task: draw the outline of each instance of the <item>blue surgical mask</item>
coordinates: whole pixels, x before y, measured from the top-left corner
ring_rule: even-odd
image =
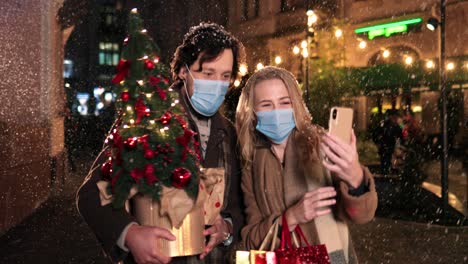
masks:
[[[190,98],[190,102],[193,108],[200,114],[207,117],[213,116],[218,110],[223,102],[229,86],[229,82],[225,81],[215,80],[211,80],[195,79],[188,69],[189,74],[192,76],[194,88],[193,94]]]
[[[276,144],[282,143],[289,135],[296,125],[295,124],[294,116],[292,107],[289,109],[282,109],[267,111],[256,112],[257,120],[257,124],[256,129],[267,137]]]

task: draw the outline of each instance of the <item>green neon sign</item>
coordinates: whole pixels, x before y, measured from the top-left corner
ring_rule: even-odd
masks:
[[[408,25],[417,24],[421,23],[423,20],[421,17],[412,19],[383,24],[381,24],[360,28],[355,29],[355,34],[362,34],[367,33],[369,39],[371,40],[378,36],[384,36],[389,37],[393,34],[407,32],[408,28]]]

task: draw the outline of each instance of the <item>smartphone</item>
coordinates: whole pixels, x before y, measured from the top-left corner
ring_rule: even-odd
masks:
[[[338,137],[348,144],[351,140],[351,134],[353,118],[353,108],[337,107],[333,107],[330,111],[329,124],[329,134],[333,135]]]

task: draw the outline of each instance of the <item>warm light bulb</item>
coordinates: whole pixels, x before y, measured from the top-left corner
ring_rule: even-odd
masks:
[[[307,48],[307,41],[305,40],[304,39],[301,43],[301,48],[303,49]]]
[[[335,32],[335,37],[339,38],[342,37],[343,33],[344,32],[340,29],[337,29]]]
[[[384,50],[383,52],[383,56],[384,58],[388,58],[390,56],[390,52],[388,50]]]
[[[456,65],[452,62],[449,62],[446,67],[447,70],[454,70],[455,66]]]
[[[277,64],[277,65],[281,63],[282,62],[282,58],[280,56],[276,56],[275,59],[275,64]]]
[[[153,124],[151,125],[155,124],[155,121],[153,120],[148,121],[151,123],[149,124]]]
[[[300,48],[298,46],[294,46],[293,49],[293,53],[296,55],[300,53]]]
[[[364,41],[360,41],[359,46],[360,49],[365,49],[367,45],[368,44]]]
[[[264,67],[263,63],[259,62],[256,67],[257,70],[260,70],[264,68]]]
[[[405,58],[405,62],[408,66],[409,65],[413,63],[413,58],[410,56],[409,56]]]
[[[131,13],[135,14],[139,12],[138,11],[137,8],[133,8],[132,10],[131,8]]]
[[[308,50],[307,49],[303,49],[302,52],[302,54],[303,58],[307,58],[309,55]]]
[[[177,99],[173,102],[176,104],[180,103],[179,102],[179,100]]]
[[[239,80],[235,80],[234,82],[234,86],[237,87],[240,85],[240,81]]]
[[[142,80],[138,80],[137,83],[141,86],[145,85],[144,84],[144,81]]]
[[[147,98],[151,98],[152,96],[152,94],[151,93],[147,93],[146,96]]]
[[[435,64],[432,60],[428,60],[426,63],[426,67],[430,69],[435,68]]]
[[[245,76],[247,74],[248,70],[248,68],[246,64],[240,64],[239,69],[239,74],[240,72],[241,76]]]
[[[135,121],[132,119],[131,118],[129,122],[131,123],[129,124],[134,124]]]
[[[144,29],[140,32],[143,33],[147,33],[147,31],[148,30]]]
[[[126,110],[128,111],[132,111],[132,107],[131,106],[127,106]]]

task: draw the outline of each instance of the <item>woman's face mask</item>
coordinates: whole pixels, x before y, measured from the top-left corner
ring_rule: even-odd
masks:
[[[290,109],[280,109],[265,111],[256,112],[257,119],[257,123],[256,130],[260,132],[269,138],[273,143],[278,144],[282,143],[288,137],[291,132],[295,127],[295,122],[294,118],[293,109],[289,108]]]
[[[193,93],[189,100],[193,108],[200,114],[207,117],[213,116],[218,110],[223,102],[229,86],[229,81],[213,80],[195,79],[191,73],[188,67],[186,66],[189,73],[193,80]],[[188,90],[187,93],[188,96]]]

